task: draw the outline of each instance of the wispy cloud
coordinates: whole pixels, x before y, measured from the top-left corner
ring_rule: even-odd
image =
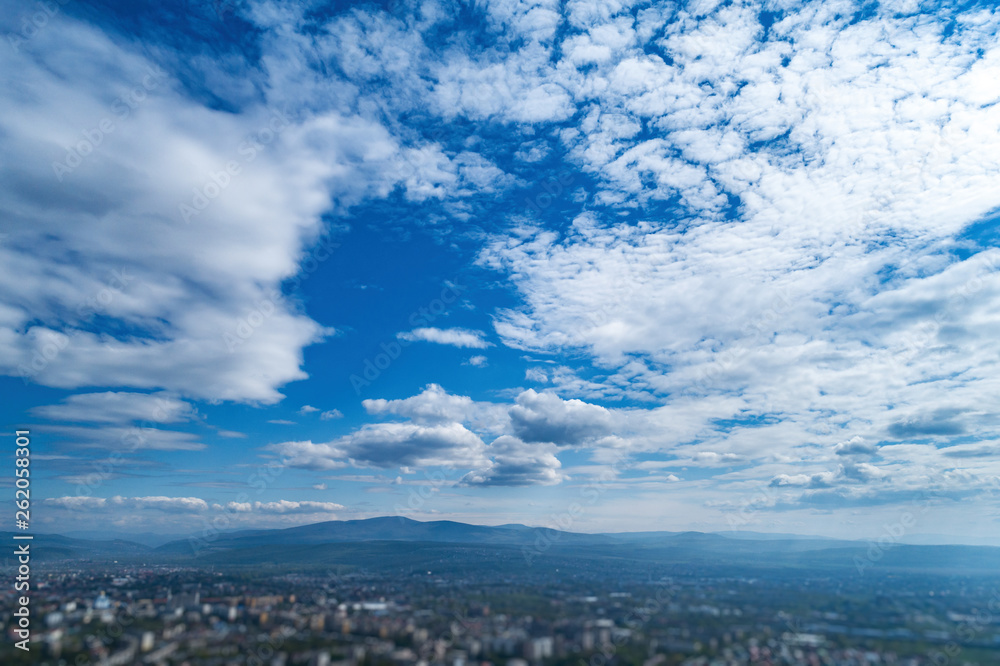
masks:
[[[399,339],[409,341],[423,341],[463,348],[472,348],[483,349],[493,345],[485,339],[485,333],[481,331],[458,328],[443,329],[431,327],[415,328],[408,332],[402,332],[397,335]]]

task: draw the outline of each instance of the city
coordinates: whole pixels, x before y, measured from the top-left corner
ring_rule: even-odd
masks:
[[[421,543],[376,542],[362,546],[414,552],[411,562],[364,567],[357,564],[201,565],[137,563],[149,555],[125,555],[116,563],[95,559],[59,559],[36,565],[32,603],[35,622],[30,655],[14,649],[10,639],[0,649],[2,663],[126,665],[130,664],[374,666],[694,666],[751,664],[858,665],[1000,664],[1000,575],[873,567],[861,573],[850,567],[819,569],[761,564],[671,563],[622,558],[584,558],[553,550],[528,565],[512,548],[439,544],[421,558]],[[338,560],[349,544],[324,545],[325,560]],[[4,618],[16,600],[8,590],[2,599]]]
[[[0,666],[1000,666],[1000,1],[969,0],[0,0],[0,451],[0,543]]]

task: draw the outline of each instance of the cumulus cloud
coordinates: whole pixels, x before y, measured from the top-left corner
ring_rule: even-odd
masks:
[[[942,449],[942,454],[947,457],[952,458],[982,458],[995,459],[1000,458],[1000,444],[993,442],[988,443],[962,444],[953,446]]]
[[[213,508],[241,513],[286,514],[297,514],[330,513],[345,509],[343,505],[330,502],[281,500],[269,502],[229,502],[224,505],[213,504]]]
[[[610,436],[612,431],[623,426],[627,419],[627,414],[577,400],[564,400],[554,394],[525,390],[510,404],[473,401],[470,397],[451,394],[439,385],[430,384],[419,394],[399,400],[371,399],[363,401],[364,408],[374,416],[395,416],[406,420],[401,423],[381,423],[362,426],[348,435],[329,442],[293,441],[270,445],[265,449],[279,456],[285,464],[317,470],[330,470],[352,465],[387,469],[398,466],[403,469],[436,466],[471,470],[461,483],[468,485],[549,485],[559,483],[565,478],[557,454],[560,447],[598,448],[622,446],[622,440]],[[493,443],[486,447],[480,435],[494,435]]]
[[[282,287],[297,278],[303,259],[326,260],[334,250],[324,234],[322,216],[401,187],[413,201],[457,193],[466,182],[481,191],[506,186],[510,180],[483,157],[470,153],[454,164],[435,144],[404,144],[379,122],[342,110],[321,83],[301,84],[309,63],[297,59],[296,32],[283,33],[290,42],[264,37],[261,49],[283,53],[250,74],[267,98],[219,85],[216,93],[232,96],[232,109],[210,108],[192,96],[170,70],[163,69],[126,39],[116,39],[62,12],[31,38],[31,48],[5,49],[0,59],[10,94],[0,103],[5,187],[0,188],[0,209],[9,223],[1,251],[0,372],[52,387],[122,386],[137,389],[167,389],[183,397],[258,403],[277,403],[282,385],[305,378],[302,349],[332,333],[301,312],[285,295]],[[209,80],[235,82],[226,64],[193,57],[183,65]]]
[[[737,454],[733,453],[719,453],[715,451],[698,451],[692,455],[692,463],[699,464],[706,466],[717,466],[730,465],[740,461],[741,457]]]
[[[580,446],[611,434],[622,421],[606,408],[576,399],[564,400],[552,393],[539,393],[530,389],[519,395],[510,410],[512,432],[526,442],[549,442],[564,446]]]
[[[527,443],[512,436],[502,436],[492,442],[486,453],[490,458],[489,465],[470,472],[459,481],[459,485],[474,486],[513,486],[552,485],[560,483],[566,476],[560,472],[561,463],[556,456],[556,447],[551,444]]]
[[[404,438],[428,428],[445,428],[451,433],[473,432],[481,436],[493,436],[495,444],[484,449],[476,445],[476,452],[490,457],[499,451],[504,462],[512,463],[516,455],[544,452],[538,460],[553,469],[558,468],[556,455],[559,447],[571,446],[598,450],[627,446],[630,442],[609,435],[610,429],[624,427],[629,415],[623,410],[612,410],[578,400],[564,400],[553,394],[540,394],[531,390],[521,392],[513,403],[473,401],[470,397],[451,394],[439,385],[430,384],[419,394],[399,400],[371,399],[363,402],[368,413],[378,416],[390,415],[405,419],[404,423],[363,426],[347,437],[324,444],[290,442],[269,447],[273,451],[298,459],[298,463],[319,469],[339,466],[347,456],[345,447],[360,447],[365,441],[372,441],[375,448],[390,448],[386,440],[376,445],[374,439]],[[464,458],[438,463],[460,468],[471,464],[466,449],[461,449]],[[559,474],[545,473],[535,477],[539,483],[557,482],[562,478]],[[411,466],[397,456],[392,458],[405,470]],[[647,424],[649,431],[658,426]],[[635,441],[642,443],[638,434]]]
[[[480,438],[460,424],[454,423],[430,425],[385,423],[368,425],[338,441],[347,456],[356,464],[387,468],[404,465],[418,467],[432,465],[468,465],[479,461],[483,454],[483,444]]]
[[[498,313],[494,328],[507,346],[552,354],[584,352],[590,361],[562,373],[533,372],[529,378],[582,397],[641,400],[662,404],[640,420],[643,447],[655,445],[641,421],[667,424],[659,445],[696,464],[760,466],[744,473],[796,486],[830,482],[799,471],[765,476],[765,465],[824,460],[830,449],[805,445],[820,440],[842,457],[878,455],[880,441],[996,435],[997,431],[975,398],[993,389],[998,346],[986,327],[997,323],[1000,283],[998,254],[968,231],[1000,204],[1000,196],[987,182],[999,172],[997,111],[980,103],[997,98],[981,77],[1000,68],[1000,53],[989,38],[1000,20],[995,13],[981,14],[958,32],[944,33],[948,21],[929,13],[898,15],[878,12],[856,23],[810,4],[761,31],[758,6],[717,6],[698,16],[664,8],[632,21],[629,12],[579,15],[581,32],[562,43],[565,60],[550,73],[589,100],[574,127],[561,130],[560,139],[574,161],[601,183],[595,199],[614,212],[580,214],[565,231],[524,220],[483,248],[479,263],[509,276],[522,303]],[[844,463],[836,482],[910,483],[869,463]],[[661,52],[643,51],[640,41],[658,33]],[[937,455],[924,471],[938,479],[946,460]],[[953,407],[938,410],[942,394]],[[665,201],[681,202],[666,214]],[[604,374],[593,381],[594,365]]]
[[[416,423],[431,424],[462,423],[480,432],[498,432],[504,429],[508,421],[507,410],[500,404],[473,401],[471,397],[451,394],[438,384],[429,384],[417,395],[398,400],[368,399],[362,403],[368,413],[374,415],[392,415],[406,418]]]
[[[395,400],[375,399],[367,399],[361,402],[368,413],[374,415],[391,414],[408,418],[417,422],[434,423],[465,420],[472,412],[475,403],[470,397],[450,394],[440,385],[430,384],[419,394],[408,398]]]
[[[208,510],[210,505],[202,499],[193,497],[172,497],[158,496],[130,497],[116,496],[109,498],[103,498],[83,496],[70,496],[55,498],[46,498],[45,504],[66,509],[83,511],[98,510],[130,509],[135,510],[154,510],[169,513],[194,513]]]
[[[340,449],[329,444],[317,443],[310,441],[288,441],[277,444],[268,445],[266,449],[272,451],[282,456],[282,463],[290,466],[320,471],[336,469],[346,466],[347,462],[344,458],[344,452]]]
[[[493,345],[484,339],[485,332],[459,328],[442,329],[431,327],[424,327],[397,334],[398,339],[409,341],[423,341],[454,346],[461,348],[472,348],[483,349]]]
[[[195,497],[143,496],[116,496],[109,497],[73,496],[47,498],[39,504],[40,523],[51,528],[71,521],[76,525],[105,530],[114,529],[129,531],[136,529],[164,531],[182,534],[192,532],[192,525],[225,525],[231,528],[246,527],[265,527],[284,528],[295,524],[337,519],[344,506],[338,503],[321,501],[280,499],[271,501],[225,502],[211,502]]]
[[[525,380],[537,383],[547,383],[549,379],[548,375],[544,369],[536,367],[530,367],[525,370]]]
[[[964,425],[951,418],[917,418],[891,423],[888,429],[890,436],[897,439],[910,439],[931,436],[951,436],[963,434],[966,430]]]
[[[302,347],[323,338],[325,329],[273,297],[280,282],[297,274],[296,258],[320,233],[321,194],[331,171],[314,157],[285,170],[291,144],[302,140],[302,130],[290,127],[237,176],[193,220],[185,220],[180,211],[236,153],[245,137],[267,127],[272,115],[260,108],[239,116],[212,111],[183,97],[169,76],[144,57],[60,13],[34,38],[32,50],[5,50],[2,69],[34,81],[45,94],[8,96],[2,117],[7,169],[20,185],[0,191],[0,204],[13,225],[0,253],[7,270],[0,272],[0,290],[6,303],[1,370],[45,385],[65,388],[114,385],[144,389],[163,388],[199,399],[274,402],[281,397],[276,387],[306,375],[300,368]],[[268,322],[228,347],[223,335],[234,332],[241,319],[258,309],[268,312]],[[134,110],[119,100],[121,95],[155,75],[157,83]],[[102,118],[115,128],[97,147],[87,136],[99,136]],[[118,337],[100,334],[110,321],[127,333]],[[38,277],[27,284],[15,276],[30,273]],[[86,72],[100,69],[108,75],[94,78]],[[53,165],[77,165],[66,174]]]
[[[877,452],[877,447],[867,442],[860,436],[855,436],[849,440],[836,444],[834,448],[834,453],[839,456],[867,455],[871,455]]]
[[[425,467],[430,466],[460,466],[475,465],[483,460],[484,445],[479,437],[458,423],[427,424],[401,423],[367,424],[349,435],[327,443],[314,443],[310,441],[285,442],[266,446],[268,450],[282,457],[283,462],[289,466],[320,470],[328,470],[350,465],[385,469],[403,466]]]

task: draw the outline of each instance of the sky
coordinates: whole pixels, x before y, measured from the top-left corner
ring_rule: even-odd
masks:
[[[995,536],[1000,526],[1000,10],[988,4],[941,2],[398,1],[366,3],[240,1],[131,3],[54,0],[3,4],[0,54],[0,390],[4,428],[30,430],[34,525],[41,531],[194,533],[395,515],[486,524],[519,523],[585,532],[746,530],[868,539],[897,530],[965,542]]]

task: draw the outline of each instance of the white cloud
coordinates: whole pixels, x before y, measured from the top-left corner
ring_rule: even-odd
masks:
[[[420,394],[399,400],[372,399],[363,401],[364,408],[374,416],[395,416],[407,419],[404,423],[382,423],[366,425],[348,435],[327,443],[291,442],[269,445],[266,449],[280,456],[285,464],[317,470],[330,470],[352,465],[384,468],[400,467],[406,474],[413,468],[436,466],[471,470],[463,483],[470,485],[552,485],[564,480],[557,454],[560,447],[601,449],[628,446],[627,441],[611,436],[613,432],[628,434],[629,412],[612,410],[578,400],[563,400],[553,393],[521,392],[513,404],[478,402],[469,397],[450,394],[439,385],[430,384]],[[483,444],[481,435],[496,438],[488,447]],[[634,443],[642,445],[638,431]],[[653,432],[657,425],[643,426]]]
[[[965,232],[1000,206],[999,12],[986,9],[881,8],[855,21],[859,3],[807,3],[785,12],[764,32],[758,3],[637,6],[626,2],[485,2],[487,44],[459,31],[445,49],[425,38],[445,26],[449,16],[426,5],[413,16],[354,10],[332,16],[320,30],[306,29],[302,9],[250,5],[245,16],[260,28],[263,57],[247,85],[219,86],[241,113],[214,111],[182,95],[175,81],[165,80],[56,188],[52,167],[146,70],[148,59],[67,18],[57,18],[33,41],[31,54],[9,50],[0,56],[12,92],[0,106],[0,142],[9,158],[0,207],[12,226],[0,247],[0,369],[52,387],[117,386],[176,394],[171,420],[192,417],[181,397],[275,403],[282,385],[304,378],[302,349],[330,332],[273,294],[320,235],[322,215],[395,190],[411,203],[441,198],[455,215],[474,215],[448,198],[499,191],[534,178],[544,160],[564,159],[584,173],[589,191],[564,197],[587,210],[554,229],[533,226],[514,213],[494,225],[478,261],[510,284],[518,300],[494,315],[494,330],[506,346],[549,354],[553,362],[524,375],[553,389],[544,393],[511,389],[512,404],[482,403],[432,385],[410,399],[365,401],[369,413],[408,422],[372,424],[330,443],[288,442],[271,447],[304,467],[459,464],[474,470],[469,483],[556,482],[560,447],[587,448],[595,460],[618,450],[651,454],[665,466],[690,466],[713,476],[712,490],[691,485],[686,507],[722,506],[757,483],[776,488],[768,507],[875,505],[925,488],[953,494],[985,492],[999,473],[990,456],[1000,432],[983,398],[1000,390],[1000,254]],[[190,225],[167,215],[228,160],[246,135],[266,125],[273,110],[288,111],[288,125]],[[105,424],[147,413],[137,393],[91,394],[37,409],[36,416]],[[477,133],[461,148],[400,140],[421,128],[385,126],[379,118],[408,118],[416,110],[439,121],[469,123]],[[476,350],[491,346],[482,330],[422,328],[398,336]],[[230,350],[224,339],[257,310],[264,320]],[[476,141],[501,134],[514,168]],[[91,320],[98,313],[127,333],[101,336]],[[163,446],[196,446],[189,435],[155,434]],[[647,407],[609,408],[617,400]]]
[[[491,459],[488,465],[468,473],[460,480],[459,485],[478,486],[511,486],[552,485],[560,483],[566,476],[559,471],[561,464],[556,455],[556,446],[549,444],[528,444],[514,437],[504,435],[490,444],[487,454]]]
[[[474,401],[470,397],[451,394],[438,384],[428,384],[420,394],[399,400],[367,399],[362,403],[368,413],[377,416],[392,415],[406,418],[415,423],[426,424],[462,423],[479,432],[498,434],[508,427],[509,420],[506,407],[498,404]]]
[[[343,413],[338,409],[334,408],[334,409],[323,411],[320,416],[320,420],[332,420],[336,419],[343,418]]]
[[[16,100],[2,113],[7,154],[15,155],[21,188],[4,191],[1,205],[19,207],[9,243],[0,248],[7,270],[0,272],[0,290],[17,318],[6,323],[4,372],[28,375],[33,381],[62,388],[96,385],[166,388],[191,397],[272,402],[280,398],[275,386],[306,376],[299,368],[301,347],[322,337],[324,329],[269,297],[279,281],[297,273],[295,257],[318,233],[321,208],[316,196],[328,171],[313,159],[285,172],[281,163],[289,157],[280,144],[295,140],[296,129],[230,179],[228,188],[189,224],[180,218],[179,208],[236,154],[244,136],[267,126],[268,113],[254,110],[233,123],[233,116],[206,110],[178,96],[166,77],[127,118],[113,100],[145,77],[149,62],[112,44],[105,36],[58,16],[34,38],[43,62],[34,62],[22,52],[5,51],[3,67],[36,81],[44,95]],[[105,118],[115,129],[59,183],[52,166],[67,159],[66,145],[74,150],[89,141],[80,131]],[[222,335],[235,329],[240,319],[258,307],[267,307],[269,320],[234,349],[228,349]],[[120,339],[97,334],[89,323],[94,316],[109,317],[133,333]],[[85,72],[111,63],[108,77],[91,78]],[[45,339],[58,339],[58,354],[45,358]],[[39,276],[28,284],[14,276],[21,270]],[[158,223],[136,223],[154,212]],[[148,164],[157,164],[157,174],[148,173]],[[288,224],[272,224],[280,214]],[[73,58],[59,56],[72,48]],[[30,325],[23,313],[34,313]],[[70,250],[76,259],[64,261]]]
[[[67,496],[56,498],[45,498],[44,503],[50,505],[72,510],[91,510],[105,505],[107,501],[105,498],[100,498],[88,496]]]
[[[319,409],[310,405],[305,405],[299,409],[298,412],[301,415],[306,415],[315,412],[320,411]]]
[[[603,407],[587,403],[577,399],[563,400],[553,393],[538,393],[530,388],[518,396],[515,405],[509,408],[513,433],[526,442],[549,442],[564,446],[582,446],[615,433],[623,423],[615,413]]]
[[[387,469],[402,466],[424,467],[429,466],[461,466],[474,465],[483,461],[484,444],[479,437],[458,423],[425,425],[406,423],[381,423],[366,425],[348,435],[328,443],[314,443],[310,441],[294,441],[268,445],[267,449],[282,457],[283,463],[293,467],[321,470],[336,469],[347,465]]]
[[[80,496],[68,496],[70,497],[50,498],[44,500],[45,504],[71,510],[120,510],[124,509],[139,510],[153,510],[171,513],[187,513],[207,511],[210,505],[202,499],[191,497],[172,497],[160,496],[128,497],[116,496],[109,498],[88,497]]]
[[[544,369],[536,367],[528,367],[525,372],[525,380],[538,383],[546,383],[549,381],[549,377]]]
[[[505,173],[494,164],[479,154],[471,152],[463,152],[455,157],[454,162],[457,166],[459,175],[462,180],[463,189],[456,191],[463,193],[493,193],[511,186],[517,182],[516,178]]]
[[[367,399],[362,403],[368,413],[375,415],[392,414],[409,418],[416,422],[433,423],[465,420],[474,408],[474,402],[470,397],[450,394],[437,384],[430,384],[418,395],[399,400]]]
[[[530,163],[538,162],[545,158],[550,152],[549,146],[543,142],[537,141],[534,141],[523,144],[520,150],[515,154],[515,158],[521,162]]]
[[[176,423],[193,419],[197,413],[190,404],[163,393],[148,394],[108,391],[110,392],[71,395],[60,404],[35,407],[30,410],[32,414],[49,420],[62,421],[76,421],[102,423],[125,423],[135,421],[147,421],[159,423]]]
[[[282,463],[290,466],[315,470],[330,470],[345,467],[347,463],[344,452],[340,449],[329,444],[315,443],[311,441],[289,441],[278,444],[268,445],[267,449],[277,453],[282,457]]]
[[[88,448],[99,448],[115,451],[196,451],[205,449],[206,445],[198,441],[198,435],[187,432],[163,430],[142,425],[132,427],[114,426],[92,428],[77,426],[48,425],[39,427],[39,431],[47,434],[54,439],[63,439],[77,446]]]
[[[265,528],[285,528],[295,524],[337,519],[344,506],[333,502],[282,499],[267,501],[212,503],[196,497],[140,496],[116,496],[110,497],[70,496],[47,498],[39,504],[40,523],[50,529],[61,530],[70,521],[80,529],[85,527],[91,529],[151,530],[191,534],[193,526],[223,525],[233,529],[242,527]]]
[[[483,349],[493,345],[484,339],[485,332],[460,328],[441,329],[433,327],[415,328],[411,331],[398,333],[397,338],[407,341],[423,341],[465,348],[472,348]]]
[[[240,513],[255,513],[284,515],[285,514],[305,514],[330,513],[343,510],[344,506],[336,503],[328,502],[279,500],[268,502],[229,502],[224,505],[212,504],[213,509],[223,509]]]
[[[403,146],[380,123],[338,111],[317,80],[306,86],[291,83],[310,70],[294,44],[263,39],[262,49],[278,49],[284,58],[265,53],[264,86],[271,98],[254,101],[247,95],[240,113],[210,109],[184,95],[182,86],[138,51],[60,13],[32,38],[30,49],[5,49],[0,58],[11,92],[0,105],[5,165],[0,210],[8,221],[8,237],[0,248],[0,371],[56,388],[107,386],[169,390],[183,397],[261,403],[278,402],[282,385],[304,378],[302,349],[331,333],[282,297],[280,284],[298,275],[301,262],[323,233],[322,214],[339,212],[368,197],[384,196],[400,183],[414,200],[439,195],[458,183],[458,168],[434,146]],[[499,187],[506,180],[476,155],[463,157],[464,176],[480,188]],[[225,64],[202,59],[184,63],[219,81],[226,79]],[[139,86],[142,102],[120,99]],[[104,335],[112,324],[122,335]],[[437,171],[424,167],[428,161],[441,164]],[[298,94],[314,95],[306,106]],[[16,82],[31,81],[32,93]],[[418,153],[426,159],[409,168]],[[53,167],[69,160],[68,170]]]
[[[932,438],[940,442],[969,433],[991,438],[1000,434],[975,397],[996,390],[998,342],[989,331],[1000,307],[998,254],[958,235],[1000,204],[1000,194],[987,183],[1000,173],[1000,118],[982,73],[1000,71],[1000,51],[991,40],[999,19],[985,12],[946,39],[934,17],[876,15],[852,25],[816,4],[777,21],[762,42],[757,6],[704,7],[705,18],[680,14],[672,24],[648,14],[634,26],[635,31],[665,29],[656,52],[634,48],[627,39],[604,48],[581,34],[569,43],[587,74],[568,75],[565,66],[553,69],[571,91],[588,99],[577,125],[559,134],[572,159],[602,183],[597,199],[618,209],[581,215],[559,233],[522,222],[483,249],[481,264],[509,276],[522,303],[497,313],[494,329],[508,346],[545,353],[583,352],[590,360],[544,375],[559,392],[591,399],[631,399],[661,406],[629,416],[629,447],[670,452],[675,462],[716,468],[745,466],[747,478],[813,479],[795,466],[831,464],[831,456],[882,456],[881,440]],[[837,483],[866,479],[899,490],[913,480],[874,461],[843,465]],[[590,33],[599,25],[611,36],[619,17],[589,10],[575,19]],[[927,469],[929,485],[944,483],[947,460],[937,456]],[[658,213],[666,201],[681,202],[669,215]],[[614,218],[627,208],[634,209],[626,223]],[[767,475],[769,464],[792,468]]]
[[[868,443],[861,436],[856,436],[847,441],[836,444],[834,448],[834,453],[841,456],[864,455],[871,455],[877,452],[877,447]]]

